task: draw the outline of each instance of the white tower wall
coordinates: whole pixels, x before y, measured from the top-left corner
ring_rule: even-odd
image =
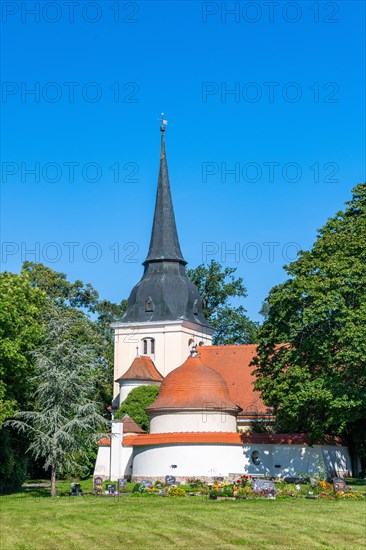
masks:
[[[114,381],[123,375],[128,369],[136,356],[136,346],[143,356],[143,339],[152,337],[155,341],[155,354],[149,354],[157,369],[164,377],[183,363],[188,358],[192,344],[212,345],[212,329],[187,321],[162,321],[160,322],[132,324],[128,323],[114,323],[115,336],[114,357]],[[119,383],[114,384],[114,397],[118,396],[120,390]]]

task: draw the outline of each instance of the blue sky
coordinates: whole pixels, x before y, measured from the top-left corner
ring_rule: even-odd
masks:
[[[23,260],[40,261],[71,278],[93,283],[102,297],[116,302],[126,297],[143,272],[140,264],[146,257],[151,229],[159,159],[159,116],[163,110],[168,121],[166,143],[172,191],[182,251],[191,268],[211,258],[236,268],[249,290],[244,304],[252,319],[260,319],[258,312],[270,288],[285,279],[284,265],[295,258],[297,248],[308,249],[316,239],[316,230],[351,197],[351,188],[365,178],[365,114],[364,3],[360,1],[321,2],[160,2],[156,1],[114,2],[108,0],[97,2],[2,2],[3,51],[2,58],[2,269],[19,272]]]

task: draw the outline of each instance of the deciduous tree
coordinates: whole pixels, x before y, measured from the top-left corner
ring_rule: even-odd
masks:
[[[300,252],[297,260],[286,267],[289,279],[271,290],[266,302],[267,317],[259,332],[259,354],[256,373],[256,389],[261,391],[266,403],[273,407],[284,430],[310,433],[312,443],[327,433],[345,435],[363,457],[365,468],[366,443],[366,184],[360,184],[353,189],[353,197],[344,210],[336,213],[319,232],[317,239],[311,250]]]
[[[211,260],[210,264],[206,265],[202,264],[193,269],[188,269],[188,275],[199,291],[202,301],[203,312],[206,318],[209,322],[216,330],[213,339],[213,344],[220,345],[252,343],[256,341],[256,334],[258,325],[247,317],[246,311],[242,305],[234,306],[231,302],[231,298],[246,298],[247,292],[241,277],[235,277],[236,268],[227,267],[223,269],[222,265],[214,260]]]

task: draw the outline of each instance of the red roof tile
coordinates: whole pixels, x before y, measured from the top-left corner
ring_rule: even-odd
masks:
[[[256,354],[256,344],[245,344],[243,345],[207,346],[198,347],[197,350],[203,362],[212,369],[216,370],[225,380],[227,384],[231,399],[243,409],[242,415],[250,415],[252,414],[271,415],[272,410],[263,403],[259,392],[254,391],[253,385],[255,378],[252,374],[255,367],[249,365]]]
[[[120,377],[115,381],[117,382],[123,380],[147,380],[163,382],[163,377],[156,368],[153,362],[150,357],[146,356],[137,356],[132,363],[128,370]]]
[[[137,424],[133,419],[126,414],[120,422],[123,423],[123,434],[146,434],[146,432],[139,426]],[[110,437],[109,435],[102,438],[98,441],[98,446],[110,446]],[[129,437],[128,435],[123,437]]]
[[[266,434],[226,432],[173,432],[171,433],[163,433],[126,436],[123,440],[123,445],[128,446],[150,446],[174,444],[221,444],[230,445],[261,444],[286,445],[308,445],[309,439],[306,434]],[[338,446],[343,444],[342,440],[338,437],[334,436],[324,436],[324,439],[316,444],[336,445]]]
[[[123,445],[130,446],[145,446],[171,444],[225,444],[242,445],[239,433],[233,432],[174,432],[172,433],[162,433],[133,436],[128,436],[124,438]]]
[[[139,433],[143,434],[146,433],[133,419],[126,414],[123,418],[123,430],[124,434],[129,433]]]
[[[200,357],[189,356],[187,360],[179,367],[170,372],[163,381],[156,401],[146,408],[147,411],[166,409],[202,409],[203,407],[209,409],[225,409],[229,411],[239,411],[239,407],[231,400],[225,380],[216,370],[210,368],[202,362]]]
[[[104,437],[100,439],[97,444],[100,446],[110,446],[110,437]]]

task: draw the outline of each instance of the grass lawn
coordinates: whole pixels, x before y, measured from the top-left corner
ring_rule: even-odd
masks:
[[[222,549],[240,546],[256,548],[260,550],[269,548],[324,549],[360,549],[366,545],[366,500],[307,500],[303,498],[268,500],[212,501],[202,497],[164,498],[160,497],[134,498],[128,495],[113,497],[94,496],[76,497],[63,496],[53,499],[24,492],[0,498],[1,510],[1,534],[0,546],[2,550],[13,549],[90,549],[108,547],[139,549],[147,548],[152,550],[176,548],[199,549]]]

